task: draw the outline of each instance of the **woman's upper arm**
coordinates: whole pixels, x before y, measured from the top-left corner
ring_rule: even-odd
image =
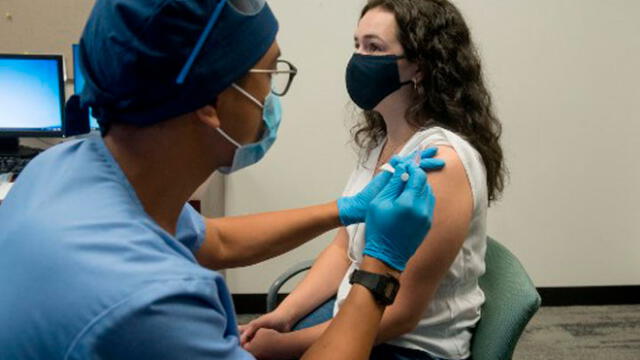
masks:
[[[347,232],[345,227],[340,227],[337,232],[332,242],[331,242],[330,246],[335,246],[345,251],[345,255],[348,248],[348,244],[349,236]]]
[[[474,200],[471,188],[463,165],[455,150],[447,146],[439,146],[438,158],[445,160],[446,164],[444,170],[429,173],[429,182],[433,189],[436,198],[436,202],[432,227],[426,238],[408,264],[400,279],[401,287],[394,304],[386,311],[385,316],[389,322],[404,322],[409,329],[403,329],[408,332],[417,325],[432,297],[460,251],[468,232],[472,216]]]

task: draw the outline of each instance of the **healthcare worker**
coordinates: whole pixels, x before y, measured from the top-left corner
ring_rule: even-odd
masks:
[[[248,359],[253,357],[240,346],[231,298],[221,276],[212,269],[249,265],[279,255],[335,227],[367,221],[365,260],[339,316],[304,358],[314,359],[367,359],[384,307],[392,302],[399,285],[396,279],[430,228],[435,200],[423,170],[435,170],[445,165],[430,150],[417,157],[395,158],[391,163],[394,173],[383,171],[361,193],[322,205],[296,210],[234,218],[204,219],[185,203],[192,193],[214,170],[230,173],[260,161],[275,139],[282,114],[278,95],[285,95],[296,68],[279,59],[280,51],[275,38],[279,26],[268,5],[259,0],[97,0],[80,42],[81,64],[88,80],[81,97],[73,97],[67,105],[69,117],[89,105],[100,122],[102,135],[53,146],[30,163],[0,208],[0,359]],[[283,88],[271,87],[273,77],[290,76]]]

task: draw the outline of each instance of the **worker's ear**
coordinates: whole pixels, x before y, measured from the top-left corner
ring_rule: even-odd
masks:
[[[218,117],[216,108],[212,105],[206,105],[196,111],[195,114],[197,118],[208,126],[212,128],[220,128],[221,126],[219,117]]]

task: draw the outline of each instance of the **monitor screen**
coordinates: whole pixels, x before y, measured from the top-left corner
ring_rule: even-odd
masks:
[[[0,136],[43,136],[62,136],[63,130],[64,86],[62,56],[54,55],[16,55],[0,54]]]
[[[74,90],[75,94],[80,94],[84,88],[85,80],[80,66],[79,55],[79,46],[77,45],[73,45],[73,50],[74,72]],[[90,130],[99,130],[99,125],[97,121],[91,114],[91,110],[89,111],[90,117]]]

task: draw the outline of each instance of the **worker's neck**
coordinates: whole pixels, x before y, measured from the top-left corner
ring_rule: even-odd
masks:
[[[186,135],[181,137],[179,132],[171,132],[165,127],[136,128],[124,125],[117,125],[112,128],[104,139],[105,143],[133,187],[145,211],[158,225],[171,234],[175,234],[178,218],[185,204],[198,187],[203,183],[217,166],[200,153]]]

